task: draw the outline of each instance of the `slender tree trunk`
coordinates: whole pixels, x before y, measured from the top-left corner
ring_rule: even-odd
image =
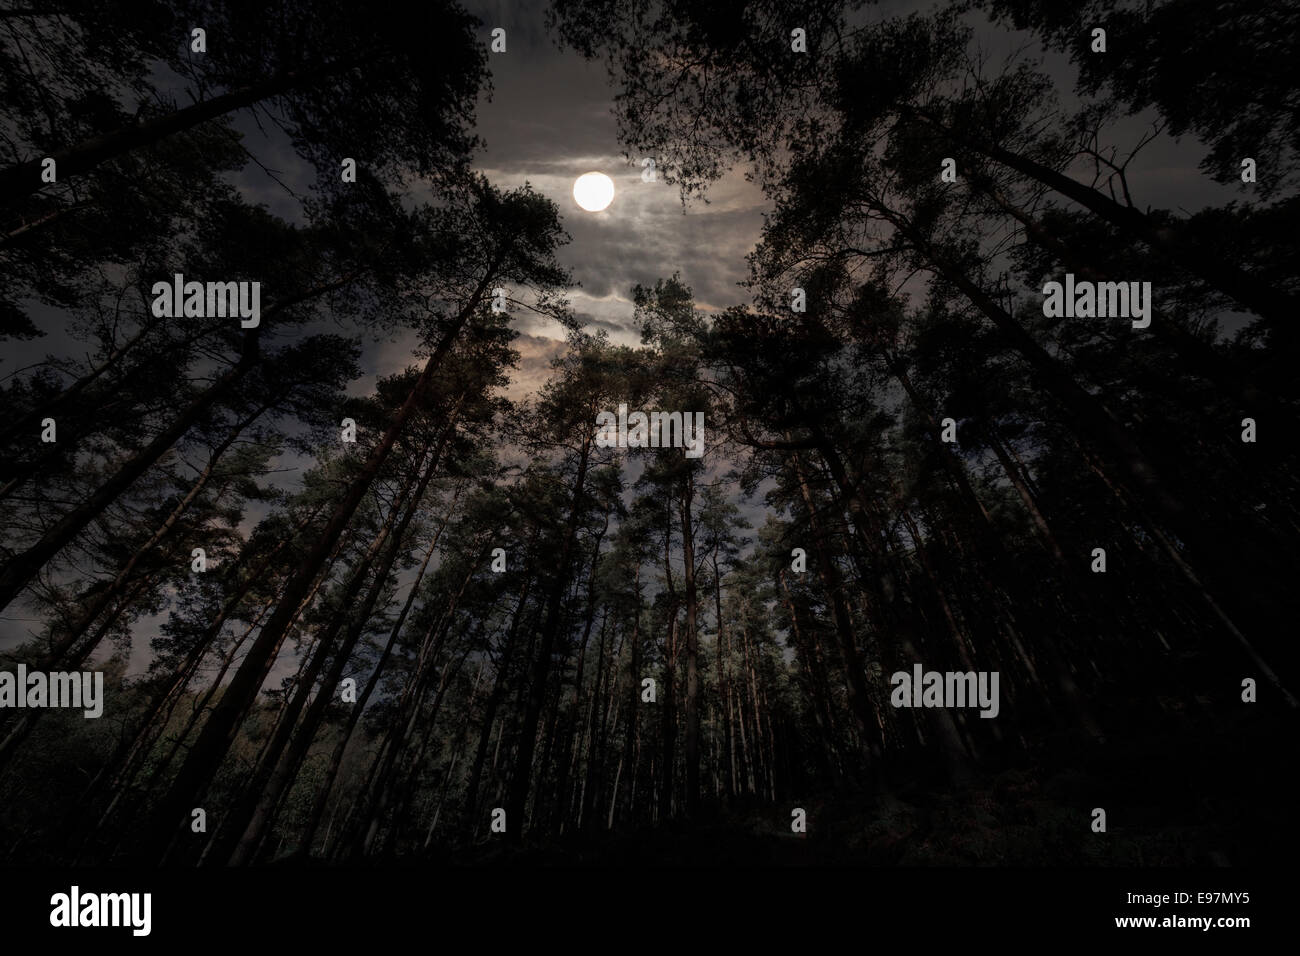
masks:
[[[834,563],[821,523],[817,516],[818,508],[810,490],[801,458],[796,451],[792,456],[791,462],[797,476],[802,497],[808,513],[811,537],[819,573],[831,604],[833,621],[845,672],[849,706],[865,739],[882,743],[872,712],[862,659],[856,643],[851,619],[844,595],[844,586],[838,566]]]
[[[245,337],[238,362],[227,370],[210,386],[190,402],[185,409],[143,448],[134,454],[79,505],[70,510],[33,545],[4,564],[0,571],[0,610],[9,605],[46,563],[68,544],[110,504],[163,456],[184,435],[234,389],[259,361],[261,332],[275,314],[353,282],[358,272],[347,277],[318,287],[280,302],[263,313],[262,322]],[[454,328],[459,331],[463,321]],[[484,293],[480,288],[477,299]]]
[[[953,482],[973,513],[977,515],[985,527],[991,527],[992,522],[987,510],[970,484],[966,469],[956,454],[946,443],[939,442],[939,457]],[[891,372],[904,389],[915,410],[922,416],[933,435],[939,435],[941,425],[935,418],[929,405],[918,392],[898,357],[886,354],[886,360]]]
[[[1188,238],[1182,224],[1159,223],[1133,206],[1125,205],[1041,163],[985,140],[959,132],[923,110],[904,106],[899,110],[903,115],[918,118],[946,137],[1042,184],[1084,207],[1105,221],[1140,240],[1181,268],[1213,285],[1261,317],[1280,337],[1289,352],[1295,343],[1294,316],[1300,313],[1300,300],[1233,265],[1215,250],[1207,249]]]
[[[838,789],[840,784],[839,775],[831,757],[838,754],[839,748],[833,714],[829,700],[829,687],[816,637],[809,629],[801,625],[801,617],[792,596],[786,580],[786,571],[783,567],[777,574],[779,590],[791,618],[791,630],[802,671],[806,676],[807,692],[812,701],[814,719],[825,746],[816,748],[816,758],[821,764],[827,780]]]
[[[386,858],[392,856],[396,849],[400,829],[407,816],[420,777],[422,765],[434,732],[438,725],[438,717],[452,683],[459,675],[470,652],[476,643],[476,639],[467,642],[465,650],[461,653],[454,666],[445,667],[440,677],[428,715],[423,718],[424,730],[418,747],[407,763],[408,770],[391,778],[389,786],[394,790],[392,820],[381,853]]]
[[[531,575],[525,579],[504,645],[502,649],[492,690],[489,695],[485,709],[478,743],[473,765],[466,791],[464,810],[473,828],[477,830],[477,803],[487,751],[496,714],[506,694],[506,680],[514,648],[533,579]]]
[[[290,761],[281,760],[305,708],[309,716],[322,714],[334,689],[323,682],[309,709],[307,704],[327,661],[333,656],[332,672],[341,675],[351,651],[345,641],[358,627],[348,627],[350,611],[376,559],[394,537],[402,514],[409,520],[418,505],[410,501],[412,478],[408,478],[399,492],[385,520],[364,555],[352,569],[338,596],[338,609],[318,637],[314,651],[310,651],[292,696],[286,695],[283,712],[275,730],[269,738],[256,770],[243,795],[226,815],[220,832],[207,854],[215,864],[246,865],[255,848],[263,826],[268,823],[271,810],[296,766],[288,768]],[[381,569],[377,568],[370,590],[372,595],[382,589]],[[368,611],[363,602],[359,614],[362,628]],[[303,726],[309,744],[315,728]],[[338,634],[347,627],[344,644],[337,644]]]
[[[555,819],[557,831],[563,831],[565,811],[568,805],[567,791],[574,764],[577,760],[577,749],[574,745],[574,738],[577,733],[577,717],[582,691],[586,651],[597,611],[596,588],[601,544],[609,526],[609,512],[607,508],[604,524],[594,543],[587,588],[585,621],[579,651],[574,681],[574,692],[565,731],[561,735],[565,742],[563,751],[558,761],[559,773]]]
[[[584,435],[566,529],[558,558],[555,578],[548,590],[546,616],[542,629],[528,689],[528,695],[507,810],[508,830],[513,842],[521,841],[525,827],[524,818],[532,775],[532,764],[541,713],[545,698],[552,656],[559,627],[562,599],[565,591],[583,508],[583,498],[593,436]]]
[[[425,492],[454,433],[463,395],[451,411],[450,419],[433,451],[413,492],[409,492],[404,513],[388,534],[387,548],[374,573],[369,589],[349,621],[343,642],[335,653],[333,662],[316,695],[306,712],[295,736],[282,758],[270,757],[274,768],[266,782],[230,860],[230,865],[242,865],[252,861],[252,855],[274,822],[276,809],[282,796],[286,792],[313,742],[352,654],[386,585],[391,569],[402,549],[407,529],[418,511]],[[397,515],[403,501],[395,502],[392,514]],[[328,648],[322,647],[317,656],[323,656]],[[311,686],[303,686],[304,695]]]
[[[80,619],[51,651],[43,666],[47,669],[52,668],[86,631],[93,621],[122,589],[138,563],[169,535],[193,503],[207,486],[221,457],[231,446],[242,432],[267,409],[265,405],[237,424],[222,442],[211,453],[207,464],[188,492],[146,542],[131,555],[110,584],[92,599]],[[94,645],[87,645],[77,655],[82,659],[94,650]]]
[[[1243,374],[1236,363],[1217,352],[1211,345],[1191,334],[1175,321],[1153,321],[1149,331],[1169,345],[1187,364],[1188,368],[1235,396],[1248,408],[1261,408],[1294,424],[1295,414],[1274,400]],[[996,185],[978,174],[973,174],[970,179],[977,190],[990,198],[998,207],[1022,224],[1027,236],[1043,249],[1049,252],[1071,271],[1088,281],[1097,282],[1108,281],[1105,272],[1064,243],[1043,223],[1008,199]]]
[[[340,834],[339,847],[347,846],[346,852],[353,856],[367,855],[372,848],[392,793],[392,775],[413,733],[428,687],[428,683],[451,632],[457,605],[478,571],[487,551],[489,539],[480,537],[477,541],[478,555],[471,563],[459,589],[438,618],[431,624],[420,642],[414,665],[396,707],[396,711],[368,773],[364,777],[365,785],[354,804],[350,818]]]
[[[618,801],[624,820],[630,822],[632,815],[632,794],[635,784],[635,776],[631,769],[634,762],[635,743],[637,738],[641,687],[641,651],[639,630],[641,607],[640,579],[641,565],[638,560],[633,583],[633,597],[635,604],[633,612],[633,627],[630,641],[627,697],[628,703],[628,716],[621,764],[629,768],[625,790],[618,791]]]
[[[660,762],[659,781],[660,821],[666,821],[674,817],[674,802],[676,763],[676,734],[677,714],[676,691],[677,633],[677,617],[678,605],[674,602],[670,607],[670,618],[666,634],[665,665],[661,735],[662,741],[662,758]]]
[[[131,741],[120,748],[83,795],[82,803],[92,799],[112,767],[116,769],[109,783],[109,792],[115,794],[100,821],[102,827],[121,793],[132,778],[149,748],[169,722],[201,662],[228,619],[236,601],[228,602],[201,638],[189,652],[173,680],[153,696],[148,709]],[[218,677],[223,677],[228,664],[244,641],[274,604],[274,596],[266,600],[242,636],[234,642]]]
[[[143,845],[146,854],[161,858],[167,854],[190,805],[211,780],[237,729],[237,718],[254,698],[260,686],[259,676],[295,616],[298,603],[311,586],[311,582],[347,526],[429,388],[434,375],[460,332],[477,308],[500,266],[500,259],[489,266],[478,286],[432,353],[406,399],[342,499],[337,503],[331,518],[299,568],[290,577],[283,598],[264,627],[232,682],[209,718],[166,796],[157,804],[150,835]]]
[[[1063,569],[1070,567],[1061,546],[1039,506],[1036,497],[1030,489],[1016,464],[1012,462],[1003,444],[998,438],[995,426],[990,426],[983,430],[989,445],[1012,484],[1031,518],[1041,538],[1056,562]]]
[[[694,491],[693,477],[689,471],[683,480],[684,485],[680,505],[682,536],[685,619],[686,679],[685,709],[686,713],[685,742],[686,784],[686,817],[692,821],[698,818],[700,809],[699,694],[697,613],[698,607],[694,546],[691,509]]]
[[[423,849],[427,851],[432,843],[435,830],[450,787],[453,772],[466,743],[475,703],[487,663],[486,656],[480,662],[480,666],[471,693],[464,709],[464,719],[461,723],[456,741],[453,747],[448,767],[444,773],[436,807],[424,840]]]
[[[341,73],[363,62],[364,57],[354,57],[311,70],[289,71],[254,84],[239,88],[161,117],[103,134],[50,154],[56,162],[60,182],[93,169],[99,164],[211,120]],[[42,157],[0,170],[0,206],[10,206],[41,189]]]
[[[736,792],[735,779],[733,734],[730,717],[730,683],[727,672],[727,629],[722,607],[722,579],[718,559],[718,550],[715,546],[711,558],[714,575],[715,609],[718,630],[717,643],[717,678],[721,704],[720,712],[721,730],[720,756],[723,785],[728,799],[734,798]]]
[[[220,376],[216,382],[197,397],[147,445],[133,456],[80,504],[69,511],[34,544],[5,563],[0,573],[0,608],[7,606],[50,559],[69,543],[99,514],[142,475],[223,397],[253,366],[257,349],[254,343],[258,327],[248,338],[240,361]]]
[[[594,829],[594,809],[599,801],[599,783],[602,771],[603,737],[602,729],[608,714],[608,701],[604,700],[603,692],[605,668],[605,650],[609,619],[607,610],[600,631],[595,676],[588,717],[586,768],[577,817],[579,829],[589,832]]]
[[[345,726],[333,751],[324,780],[319,789],[294,855],[308,856],[350,741],[390,657],[416,598],[428,566],[444,531],[451,518],[464,485],[458,489],[442,522],[430,541],[402,609],[392,627],[384,647],[361,694],[349,712]]]

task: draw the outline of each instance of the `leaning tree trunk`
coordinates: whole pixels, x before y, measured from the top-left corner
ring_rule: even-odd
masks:
[[[402,609],[390,630],[385,646],[361,694],[350,711],[339,741],[334,748],[324,780],[320,785],[303,833],[299,838],[299,844],[294,852],[294,856],[308,856],[338,775],[346,751],[361,717],[383,673],[416,598],[428,566],[444,531],[452,516],[452,512],[464,486],[460,487],[453,497],[451,505],[427,549]]]
[[[981,138],[964,134],[924,111],[902,105],[900,114],[919,119],[944,136],[1040,183],[1082,206],[1105,221],[1144,242],[1171,262],[1222,291],[1262,318],[1288,350],[1293,347],[1296,337],[1294,316],[1300,311],[1300,300],[1233,265],[1218,252],[1188,238],[1181,226],[1158,223],[1135,207],[1124,204],[1046,165]]]
[[[230,865],[241,865],[251,862],[253,853],[274,821],[276,807],[295,776],[313,741],[357,643],[362,635],[404,542],[405,534],[419,507],[428,485],[453,434],[460,403],[459,399],[450,421],[414,489],[407,497],[405,512],[388,534],[387,550],[373,574],[371,583],[359,607],[352,612],[342,644],[335,653],[330,669],[306,712],[287,752],[277,760],[278,754],[269,756],[268,760],[275,765],[246,823],[245,830],[230,857]],[[322,647],[318,654],[323,655],[326,649]],[[304,693],[311,688],[304,685]]]
[[[230,113],[341,73],[363,62],[363,58],[354,57],[308,71],[288,71],[260,82],[236,89],[161,117],[105,133],[48,155],[55,160],[60,181],[92,170],[99,164]],[[42,188],[41,173],[46,156],[0,170],[0,207],[13,205]]]
[[[160,860],[168,854],[190,805],[208,785],[233,740],[239,717],[257,695],[263,671],[296,613],[297,606],[358,508],[426,394],[439,367],[457,337],[482,300],[500,265],[500,259],[492,264],[428,360],[407,397],[342,499],[338,502],[327,525],[288,582],[283,597],[207,722],[166,794],[155,810],[149,837],[143,842],[144,853]]]
[[[33,545],[4,564],[0,571],[0,609],[6,607],[51,559],[89,525],[100,513],[162,457],[182,437],[237,386],[240,381],[257,365],[260,357],[260,333],[275,314],[353,282],[358,272],[342,279],[322,285],[278,303],[263,314],[263,321],[245,337],[239,360],[198,396],[148,444],[134,454],[84,501],[66,514]]]

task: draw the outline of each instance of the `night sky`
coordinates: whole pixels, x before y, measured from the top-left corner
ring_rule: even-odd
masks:
[[[484,144],[475,165],[501,189],[529,184],[556,203],[572,241],[558,253],[578,284],[570,293],[570,303],[588,331],[605,330],[615,344],[637,345],[631,289],[677,273],[693,289],[698,309],[708,312],[751,301],[741,283],[749,276],[745,257],[758,241],[767,204],[759,187],[746,179],[745,169],[733,169],[707,191],[707,201],[684,206],[676,187],[664,181],[643,182],[639,157],[629,161],[618,141],[613,106],[616,92],[602,63],[588,62],[571,50],[561,50],[544,25],[544,6],[499,2],[465,4],[483,22],[478,32],[486,46],[496,25],[507,29],[507,52],[487,56],[492,88],[479,99],[476,133]],[[1231,201],[1239,187],[1214,184],[1197,166],[1207,150],[1193,138],[1157,136],[1129,166],[1129,184],[1137,204],[1189,214],[1205,206]],[[236,178],[244,195],[290,221],[302,221],[300,200],[309,194],[313,173],[269,120],[244,111],[233,120],[255,162],[249,162]],[[521,313],[515,320],[521,358],[508,393],[514,399],[526,398],[548,378],[550,360],[563,351],[564,333],[557,323]],[[36,307],[31,314],[46,336],[7,344],[0,373],[6,375],[41,361],[46,354],[73,351],[63,315]],[[1061,56],[1042,52],[1029,35],[985,26],[977,31],[977,42],[993,56],[1039,57],[1047,64],[1066,107],[1073,87],[1072,70]],[[394,373],[413,362],[414,334],[403,332],[367,342],[362,359],[363,374],[348,387],[353,395],[369,394],[377,376]],[[608,209],[595,213],[583,211],[572,198],[573,180],[588,171],[601,171],[614,179],[617,194]],[[16,604],[0,617],[0,648],[9,648],[28,638],[34,621]],[[1150,130],[1153,115],[1139,114],[1116,122],[1110,143],[1134,145]],[[160,619],[141,618],[129,669],[136,672],[148,663],[148,637]],[[930,5],[897,0],[870,6],[859,15],[878,16],[928,9]],[[286,454],[277,464],[293,482],[305,461]],[[761,501],[745,508],[752,523],[761,525]],[[250,531],[262,513],[251,506],[244,528]],[[1075,169],[1075,176],[1087,181],[1087,172]],[[179,80],[176,97],[185,99]]]

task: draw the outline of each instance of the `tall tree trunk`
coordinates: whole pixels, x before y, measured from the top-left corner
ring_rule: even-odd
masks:
[[[254,698],[260,686],[259,676],[287,630],[298,604],[355,513],[417,408],[421,405],[436,372],[457,337],[482,300],[500,265],[500,258],[489,266],[484,276],[428,360],[407,397],[342,499],[338,502],[329,521],[301,565],[292,573],[281,601],[265,625],[226,692],[213,711],[164,798],[159,803],[153,817],[150,835],[143,847],[146,854],[162,859],[168,852],[190,806],[208,784],[229,747],[237,726],[237,718]]]
[[[532,775],[532,764],[541,713],[545,698],[551,662],[559,626],[562,605],[583,508],[585,484],[592,444],[592,435],[584,435],[565,532],[557,563],[555,578],[548,589],[545,618],[528,688],[528,695],[507,808],[507,827],[513,843],[521,840],[525,829],[524,819]]]
[[[333,750],[324,780],[320,785],[305,827],[294,852],[294,856],[308,856],[335,783],[346,751],[362,715],[383,673],[416,598],[428,566],[465,485],[460,485],[453,497],[451,505],[438,529],[432,537],[403,606],[389,633],[386,643],[362,692],[350,711],[339,741]]]
[[[471,832],[477,832],[477,803],[487,752],[496,715],[499,708],[506,695],[506,680],[533,578],[530,574],[525,578],[500,657],[494,682],[485,707],[478,743],[471,773],[467,786],[464,804],[464,812],[470,821]]]
[[[1058,540],[1019,468],[1010,458],[1005,447],[996,434],[996,426],[990,425],[984,429],[984,436],[1028,512],[1041,539],[1060,568],[1067,569],[1071,567]]]
[[[217,866],[225,862],[235,865],[246,864],[270,813],[291,772],[282,770],[287,762],[281,760],[327,661],[334,659],[333,671],[342,672],[351,653],[346,641],[355,628],[349,626],[350,615],[366,578],[382,551],[393,554],[391,543],[398,525],[404,527],[398,516],[409,519],[416,509],[410,490],[415,478],[409,476],[403,483],[384,522],[364,554],[351,570],[337,597],[338,608],[317,637],[314,650],[310,650],[292,695],[286,695],[283,712],[259,759],[257,768],[240,798],[224,817],[221,830],[205,855]],[[322,713],[333,689],[322,683],[307,714]],[[369,593],[381,591],[383,584],[377,567]],[[364,602],[358,613],[363,627],[367,611]],[[345,643],[338,643],[338,634],[345,631]]]
[[[565,813],[568,806],[568,785],[577,756],[574,739],[578,731],[577,716],[581,699],[587,647],[597,611],[596,588],[601,544],[609,526],[609,512],[607,508],[601,532],[597,536],[592,549],[592,557],[588,579],[585,619],[575,673],[573,697],[565,729],[561,736],[564,741],[564,748],[558,760],[559,774],[556,791],[555,823],[557,832],[563,830]]]
[[[595,817],[594,809],[599,803],[599,783],[602,774],[603,738],[602,730],[608,715],[608,701],[604,699],[605,651],[609,620],[608,607],[600,631],[595,676],[588,717],[586,771],[578,804],[579,808],[577,817],[579,828],[588,833],[594,829]]]
[[[260,326],[246,340],[240,360],[219,377],[216,382],[197,397],[150,442],[127,461],[81,503],[64,515],[34,544],[5,563],[0,572],[0,608],[7,606],[50,559],[69,543],[99,514],[142,475],[223,397],[255,364],[257,334]]]
[[[1259,408],[1293,423],[1297,421],[1293,412],[1276,401],[1243,373],[1236,363],[1214,349],[1211,345],[1187,331],[1176,321],[1152,321],[1149,331],[1168,345],[1186,362],[1189,369],[1233,395],[1248,408]],[[1014,203],[990,180],[978,173],[970,173],[970,180],[975,188],[1023,226],[1026,236],[1043,249],[1051,253],[1068,269],[1088,281],[1098,282],[1109,281],[1107,274],[1077,250],[1068,246],[1047,226]],[[1289,393],[1294,394],[1295,390],[1293,383]]]
[[[191,129],[203,123],[341,73],[363,62],[365,57],[353,57],[314,69],[290,71],[200,102],[167,115],[100,135],[50,154],[56,161],[60,182],[66,182],[69,177],[90,171],[103,162],[157,142],[171,135]],[[0,170],[0,206],[10,206],[41,189],[42,157]]]
[[[633,613],[633,627],[630,639],[627,697],[628,713],[622,760],[621,764],[628,768],[626,785],[618,791],[616,799],[625,821],[630,821],[632,814],[632,794],[635,784],[635,776],[632,771],[638,727],[641,686],[641,644],[639,630],[641,607],[640,578],[642,564],[638,560],[633,583],[633,598],[635,602]]]
[[[714,575],[715,609],[718,630],[717,643],[717,680],[722,705],[720,709],[721,731],[721,755],[723,785],[728,799],[734,798],[736,791],[733,736],[730,702],[731,687],[727,672],[728,636],[722,608],[722,579],[718,559],[718,550],[715,546],[711,557]]]
[[[187,493],[177,504],[145,543],[133,553],[119,571],[112,582],[92,599],[78,621],[49,653],[43,667],[47,669],[52,668],[86,631],[93,621],[121,590],[140,561],[172,532],[176,525],[207,486],[221,457],[231,446],[242,432],[266,410],[268,406],[262,406],[252,415],[239,422],[211,453],[207,464]],[[86,645],[77,654],[82,660],[94,650],[94,645]]]
[[[786,571],[783,567],[777,574],[778,588],[791,618],[791,628],[802,671],[805,675],[807,692],[812,702],[811,708],[824,745],[815,749],[815,755],[828,782],[838,789],[841,783],[837,766],[832,760],[832,755],[838,758],[839,746],[833,714],[829,699],[829,686],[816,637],[807,626],[801,626],[801,617],[786,580]]]
[[[456,608],[484,560],[490,539],[481,537],[476,540],[477,557],[471,562],[459,588],[441,614],[432,622],[421,640],[412,669],[373,763],[364,778],[364,785],[354,804],[352,812],[339,837],[338,850],[354,857],[368,854],[376,837],[392,793],[391,780],[399,759],[412,736],[430,679],[453,625]]]
[[[791,462],[799,483],[800,492],[808,513],[811,537],[819,573],[831,605],[833,621],[845,672],[849,706],[864,738],[877,744],[883,743],[871,707],[862,658],[856,642],[851,619],[844,595],[844,587],[839,568],[834,562],[818,514],[817,504],[813,498],[801,458],[797,452],[791,456]]]
[[[676,676],[678,645],[677,635],[678,627],[677,616],[678,606],[675,602],[670,605],[670,618],[666,632],[665,665],[661,735],[662,741],[662,757],[659,774],[660,806],[660,823],[674,818],[674,797],[676,790],[676,735],[677,715]]]
[[[690,821],[698,818],[700,805],[699,694],[697,613],[698,604],[691,508],[694,492],[693,477],[689,470],[683,480],[683,490],[680,502],[682,536],[685,615],[686,682],[685,705],[686,715],[685,738],[686,786],[686,816]]]
[[[48,561],[67,545],[110,504],[164,455],[182,437],[224,398],[258,363],[260,356],[260,333],[276,314],[348,284],[354,280],[358,272],[284,300],[263,312],[261,323],[245,337],[238,362],[219,376],[215,382],[196,397],[160,432],[142,449],[134,454],[79,505],[70,510],[33,545],[4,564],[0,571],[0,609],[7,607]]]
[[[957,455],[947,443],[939,442],[940,459],[954,484],[967,503],[971,512],[978,517],[987,530],[992,522],[987,510],[970,484],[966,469]],[[932,435],[940,434],[940,424],[934,416],[932,409],[917,390],[899,357],[886,352],[885,357],[888,367],[907,395],[913,407],[925,420]]]
[[[399,832],[406,817],[419,780],[421,767],[438,723],[437,719],[452,683],[459,675],[470,652],[477,642],[477,638],[467,641],[465,649],[454,664],[443,668],[428,715],[422,718],[424,728],[418,747],[406,763],[407,770],[390,778],[389,786],[393,790],[391,823],[382,847],[382,857],[391,857],[396,850]],[[381,807],[387,801],[381,800]]]
[[[1145,243],[1177,266],[1211,284],[1260,316],[1277,335],[1288,352],[1296,342],[1294,316],[1300,312],[1300,300],[1233,265],[1215,250],[1209,249],[1190,239],[1181,224],[1159,223],[1133,206],[1126,205],[1043,164],[976,136],[967,135],[945,124],[930,113],[904,105],[899,109],[902,114],[920,119],[942,135],[1046,186],[1087,209],[1105,221]]]
[[[274,767],[247,821],[244,831],[230,857],[230,865],[242,865],[252,861],[252,855],[274,821],[276,807],[291,783],[314,740],[353,652],[387,583],[392,567],[402,550],[407,530],[419,509],[425,492],[455,431],[456,421],[464,395],[451,410],[449,420],[413,491],[409,492],[404,513],[388,534],[387,548],[372,577],[371,583],[360,605],[352,614],[343,641],[334,655],[333,662],[285,754],[277,760],[278,754],[268,758]],[[403,501],[394,502],[393,515],[397,514]],[[322,647],[317,656],[323,656],[328,648]],[[304,686],[304,694],[311,686]]]

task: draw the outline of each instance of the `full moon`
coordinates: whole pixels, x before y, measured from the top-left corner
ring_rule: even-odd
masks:
[[[605,174],[598,172],[589,172],[579,177],[575,182],[573,192],[575,200],[581,208],[587,211],[601,211],[608,207],[614,198],[615,190],[613,181]]]

